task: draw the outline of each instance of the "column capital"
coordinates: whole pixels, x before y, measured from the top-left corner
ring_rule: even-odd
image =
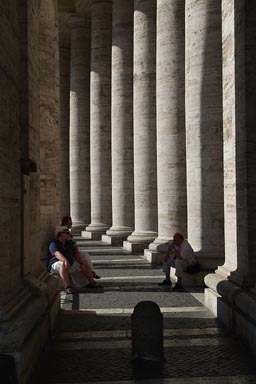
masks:
[[[103,3],[102,4],[106,3],[110,3],[111,5],[112,1],[113,0],[89,0],[89,2],[88,2],[90,7],[94,6],[93,5],[99,4]]]
[[[71,30],[79,28],[88,28],[88,27],[90,24],[90,19],[86,17],[82,16],[78,14],[72,14],[69,19],[68,23]]]

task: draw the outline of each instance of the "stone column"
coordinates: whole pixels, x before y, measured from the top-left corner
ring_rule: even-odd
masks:
[[[60,34],[59,49],[60,71],[60,157],[61,155],[60,164],[60,217],[70,214],[70,172],[69,149],[69,132],[70,110],[70,48],[71,50],[70,41],[70,34],[64,33],[64,32]]]
[[[40,185],[41,221],[41,251],[42,255],[46,260],[47,256],[46,251],[50,240],[54,234],[56,225],[59,223],[60,170],[60,140],[59,117],[59,51],[58,30],[57,15],[55,12],[57,5],[57,1],[48,0],[40,3],[40,34],[39,38],[40,54],[40,88],[39,92],[40,96]]]
[[[83,235],[90,238],[101,238],[101,236],[110,227],[112,219],[111,174],[111,53],[112,19],[112,1],[108,0],[91,0],[91,50],[91,101],[90,103],[91,121],[90,125],[91,129],[91,211],[91,224],[83,231]]]
[[[186,238],[187,232],[186,179],[186,150],[185,127],[185,0],[158,0],[157,5],[157,63],[156,67],[157,75],[157,150],[157,174],[158,196],[158,237],[149,247],[150,251],[145,250],[145,254],[154,262],[157,255],[153,251],[158,249],[158,245],[172,239],[175,232],[181,232]]]
[[[256,351],[255,339],[256,303],[256,261],[255,257],[256,247],[255,231],[256,225],[256,211],[255,194],[256,176],[255,172],[256,156],[255,146],[256,138],[256,133],[254,128],[256,116],[255,104],[256,100],[256,77],[255,73],[256,57],[256,28],[256,3],[236,0],[224,0],[222,4],[223,40],[223,85],[224,133],[223,137],[224,145],[224,196],[225,218],[225,264],[217,269],[215,273],[206,276],[205,281],[208,287],[205,294],[207,306],[228,326],[235,326],[235,332],[243,336],[252,349]]]
[[[133,170],[133,0],[125,0],[121,2],[118,0],[113,0],[113,7],[112,51],[112,157],[112,205],[113,225],[107,232],[107,236],[102,237],[103,240],[116,244],[122,242],[132,232],[134,225],[134,193]]]
[[[90,128],[90,98],[89,94],[90,74],[90,26],[84,18],[79,16],[73,16],[70,21],[71,33],[71,55],[70,78],[70,198],[71,214],[74,226],[84,226],[90,222]]]
[[[222,78],[221,23],[221,0],[186,0],[186,34],[185,38],[186,44],[186,140],[187,166],[187,193],[188,215],[188,239],[201,260],[203,268],[213,268],[222,263],[224,254],[223,201],[223,163],[222,130]]]
[[[134,112],[134,182],[135,204],[135,231],[128,237],[128,241],[124,244],[127,249],[136,250],[144,247],[156,238],[157,234],[157,190],[156,167],[156,1],[142,0],[135,0],[134,5]]]

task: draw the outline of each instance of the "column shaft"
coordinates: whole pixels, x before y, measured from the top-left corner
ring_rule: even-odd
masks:
[[[207,259],[206,266],[213,268],[219,263],[218,259],[223,258],[224,254],[223,225],[223,169],[222,126],[222,63],[221,40],[221,1],[211,0],[186,0],[186,7],[186,131],[187,167],[187,193],[188,215],[188,239],[197,253]]]
[[[141,1],[135,0],[134,23],[134,180],[135,202],[135,231],[127,238],[131,242],[146,243],[154,240],[157,235],[157,190],[156,167],[156,61],[156,1],[151,1],[147,0]]]
[[[70,87],[70,193],[71,215],[75,225],[84,225],[90,223],[90,143],[90,131],[89,127],[90,123],[90,99],[88,90],[90,82],[90,25],[82,18],[74,16],[71,22],[71,64]]]
[[[213,273],[206,276],[205,282],[208,287],[205,291],[205,303],[218,317],[226,326],[230,327],[235,334],[241,337],[255,353],[256,349],[256,331],[255,327],[256,317],[256,261],[255,257],[256,247],[255,231],[256,225],[256,205],[255,201],[256,185],[256,176],[255,172],[256,160],[256,136],[255,127],[256,111],[255,107],[256,95],[256,77],[255,73],[256,57],[256,5],[255,1],[223,0],[222,5],[223,65],[223,117],[224,133],[223,137],[224,145],[224,196],[225,218],[225,264]]]
[[[70,105],[70,40],[69,36],[63,35],[60,38],[60,45],[59,49],[60,63],[60,146],[61,148],[60,153],[61,157],[60,166],[60,217],[70,214],[70,172],[69,149],[69,137]]]
[[[88,236],[92,236],[97,237],[106,232],[110,225],[112,220],[111,169],[111,52],[112,18],[112,2],[107,0],[103,1],[92,0],[91,3],[91,13],[92,17],[91,32],[91,81],[90,85],[91,89],[91,101],[90,105],[91,119],[90,124],[91,130],[91,224],[86,228]]]
[[[255,173],[256,155],[255,151],[256,135],[254,128],[255,117],[256,83],[255,68],[256,58],[255,51],[251,48],[256,45],[255,32],[255,4],[242,2],[225,0],[222,5],[223,29],[223,70],[224,146],[224,196],[225,218],[225,264],[216,271],[223,278],[229,276],[229,280],[240,286],[252,286],[256,280],[256,263],[254,255],[256,250],[255,230],[256,226],[255,212],[256,208],[255,198],[256,188],[256,178]],[[213,287],[212,279],[217,279],[211,275],[206,280],[208,286]]]
[[[186,208],[186,157],[185,124],[185,1],[175,0],[161,0],[157,2],[157,171],[158,193],[158,238],[150,246],[151,250],[158,244],[166,241],[172,239],[174,232],[180,232],[187,236],[186,226],[187,222]]]
[[[59,222],[60,190],[60,152],[59,105],[59,62],[58,27],[56,9],[57,1],[48,0],[40,3],[40,32],[39,36],[40,56],[40,108],[39,112],[40,116],[40,181],[41,227],[41,251],[42,257],[47,258],[46,252],[50,238],[53,236],[56,224]]]
[[[118,0],[113,0],[113,7],[112,51],[112,151],[112,200],[113,226],[107,231],[107,235],[125,238],[131,233],[134,225],[134,193],[133,170],[133,0],[125,0],[121,2]]]

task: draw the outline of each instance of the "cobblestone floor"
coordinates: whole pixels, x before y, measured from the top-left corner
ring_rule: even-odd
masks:
[[[244,345],[231,335],[227,334],[210,312],[203,305],[203,290],[195,289],[188,291],[174,292],[169,288],[158,287],[157,283],[163,279],[162,270],[153,268],[141,256],[128,254],[118,247],[114,248],[100,242],[90,241],[79,238],[79,248],[89,251],[96,271],[102,276],[101,282],[104,286],[103,290],[84,290],[74,295],[61,295],[62,310],[58,330],[52,344],[45,351],[31,384],[105,383],[126,384],[161,384],[180,383],[205,384],[235,384],[256,383],[256,374],[255,359]],[[132,361],[132,345],[131,316],[136,303],[146,300],[154,301],[158,304],[163,315],[164,343],[164,363],[160,366],[152,363],[136,366]]]

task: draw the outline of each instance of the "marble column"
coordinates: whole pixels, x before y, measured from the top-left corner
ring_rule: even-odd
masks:
[[[186,151],[185,128],[185,0],[157,0],[157,57],[156,72],[157,86],[156,90],[157,102],[157,174],[158,196],[158,238],[148,247],[152,251],[157,250],[159,245],[173,238],[174,232],[180,232],[186,237],[187,212],[186,199]],[[145,251],[145,254],[153,256],[152,263],[155,257],[154,252]]]
[[[112,204],[111,181],[111,48],[112,26],[112,1],[108,0],[90,0],[91,10],[91,74],[90,91],[91,97],[90,106],[91,118],[90,122],[91,164],[91,221],[90,225],[86,227],[86,231],[82,232],[84,236],[91,238],[100,238],[110,226],[112,221]]]
[[[212,269],[223,262],[224,252],[223,172],[222,105],[222,77],[221,4],[221,0],[186,0],[185,34],[186,48],[185,80],[186,84],[186,146],[187,168],[187,194],[188,216],[188,239],[201,260],[202,268]]]
[[[70,173],[69,150],[69,132],[70,110],[70,48],[71,50],[70,41],[70,34],[62,33],[60,34],[59,49],[60,71],[60,154],[61,158],[60,163],[60,172],[61,176],[60,181],[60,217],[62,217],[70,214]]]
[[[89,93],[90,75],[90,24],[83,17],[77,16],[73,16],[70,21],[71,33],[71,55],[70,78],[70,200],[71,214],[73,222],[73,226],[84,226],[90,222],[90,97]]]
[[[235,332],[243,337],[256,352],[256,333],[255,328],[256,314],[256,262],[255,258],[256,246],[255,232],[256,226],[256,204],[255,199],[256,187],[256,176],[255,172],[256,158],[255,144],[256,140],[256,135],[254,127],[256,116],[255,104],[256,100],[256,77],[255,73],[256,55],[256,33],[256,6],[255,2],[251,2],[224,0],[222,4],[223,42],[223,118],[224,132],[223,136],[224,146],[224,197],[225,219],[225,264],[217,269],[215,273],[206,276],[205,280],[207,287],[205,294],[206,305],[228,326],[235,327]]]
[[[134,177],[135,221],[135,231],[128,237],[128,241],[124,244],[127,249],[130,248],[135,251],[139,248],[143,248],[157,237],[157,194],[156,161],[156,1],[142,0],[135,0],[134,5]]]
[[[103,240],[115,244],[122,242],[132,231],[134,227],[134,193],[133,170],[133,0],[125,0],[121,2],[118,0],[113,0],[113,7],[112,48],[112,129],[111,133],[112,139],[112,207],[113,225],[107,232],[107,236],[102,237]]]
[[[40,32],[39,36],[40,56],[40,90],[39,88],[40,99],[40,177],[41,235],[41,249],[42,257],[47,258],[46,250],[48,246],[49,241],[54,234],[56,225],[59,223],[60,189],[60,152],[59,105],[59,53],[58,26],[56,10],[57,1],[48,0],[40,3]]]

